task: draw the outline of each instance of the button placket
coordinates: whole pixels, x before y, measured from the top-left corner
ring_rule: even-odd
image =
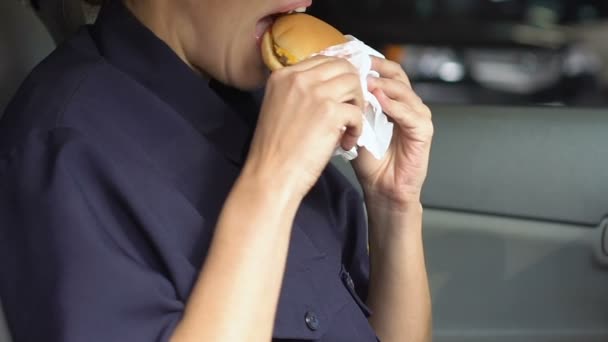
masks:
[[[365,316],[369,317],[372,313],[371,311],[359,296],[355,289],[355,285],[354,281],[343,265],[341,271],[340,276],[344,284],[348,291],[351,295],[354,300],[361,309],[365,315]]]
[[[343,271],[342,276],[342,278],[345,283],[349,289],[354,290],[355,290],[355,285],[353,280],[349,273],[347,271]]]

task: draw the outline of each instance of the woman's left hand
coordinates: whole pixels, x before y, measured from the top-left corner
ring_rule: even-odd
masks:
[[[368,89],[377,97],[384,111],[391,119],[395,126],[392,142],[386,155],[380,160],[375,159],[368,151],[362,149],[360,155],[353,163],[355,171],[365,193],[367,206],[379,209],[388,209],[392,211],[406,210],[410,204],[418,204],[420,200],[421,190],[427,174],[431,144],[434,130],[430,110],[415,93],[405,72],[400,65],[394,62],[378,58],[372,57],[373,62],[372,69],[380,73],[380,78],[368,78]]]

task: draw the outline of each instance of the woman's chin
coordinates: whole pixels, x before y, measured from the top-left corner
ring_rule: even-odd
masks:
[[[260,68],[256,68],[250,69],[235,79],[231,80],[230,85],[238,89],[248,91],[256,90],[262,87],[264,87],[268,79],[270,72],[264,67]]]

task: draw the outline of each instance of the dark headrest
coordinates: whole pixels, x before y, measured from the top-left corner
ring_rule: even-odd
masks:
[[[46,26],[56,42],[60,42],[78,30],[79,27],[94,20],[96,13],[96,9],[102,1],[100,0],[31,0],[32,6],[38,15]]]

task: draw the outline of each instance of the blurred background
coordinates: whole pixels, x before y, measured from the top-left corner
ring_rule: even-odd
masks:
[[[608,339],[608,154],[608,0],[315,0],[311,12],[371,45],[405,68],[416,91],[432,108],[435,133],[429,171],[422,199],[425,208],[424,239],[433,300],[435,341],[440,342],[604,342]],[[355,180],[348,166],[338,162],[344,172]]]
[[[344,32],[352,34],[384,52],[388,58],[401,62],[413,81],[420,95],[429,102],[447,104],[549,105],[556,106],[606,106],[608,102],[608,1],[602,0],[365,0],[356,1],[325,0],[314,2],[312,12],[335,25]]]

